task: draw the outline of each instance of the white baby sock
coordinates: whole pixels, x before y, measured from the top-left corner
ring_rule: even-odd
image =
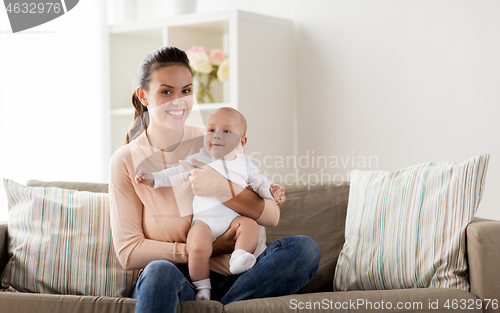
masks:
[[[199,281],[193,282],[193,284],[196,288],[197,292],[195,298],[195,300],[210,300],[211,294],[211,286],[210,279],[205,279]]]
[[[256,259],[254,255],[242,249],[237,249],[232,253],[231,258],[229,263],[230,265],[230,272],[233,274],[240,274],[248,270],[254,266],[256,262]]]

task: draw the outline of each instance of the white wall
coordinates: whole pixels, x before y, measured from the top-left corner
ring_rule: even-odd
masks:
[[[5,9],[0,10],[0,179],[6,178],[25,184],[29,179],[68,181],[103,181],[108,170],[103,158],[108,136],[106,132],[103,110],[105,108],[107,81],[103,73],[103,57],[107,41],[105,17],[105,9],[102,2],[98,0],[79,1],[75,8],[59,18],[35,28],[20,33],[12,34]],[[0,189],[0,221],[7,219],[7,208],[5,194],[2,181]]]
[[[500,187],[500,122],[500,0],[442,0],[338,1],[332,0],[218,1],[198,0],[200,10],[209,11],[221,7],[230,7],[293,19],[296,23],[297,88],[298,94],[298,156],[335,156],[350,164],[336,168],[311,168],[303,169],[302,173],[327,174],[330,178],[339,173],[344,178],[353,167],[392,170],[428,161],[446,161],[461,162],[482,153],[491,153],[486,186],[478,216],[500,219],[497,191]],[[364,159],[366,163],[356,164]]]

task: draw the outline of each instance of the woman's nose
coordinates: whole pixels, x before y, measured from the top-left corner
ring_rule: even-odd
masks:
[[[172,104],[175,105],[179,105],[184,104],[184,99],[183,101],[182,97],[180,97],[172,101]]]

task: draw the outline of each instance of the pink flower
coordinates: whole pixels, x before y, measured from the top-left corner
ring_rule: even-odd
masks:
[[[203,52],[207,54],[208,56],[209,52],[209,51],[202,46],[196,46],[194,45],[190,48],[192,49],[187,50],[187,52],[186,52],[188,55],[200,52]]]
[[[188,54],[190,65],[193,71],[196,72],[206,74],[212,73],[213,67],[210,61],[208,54],[204,52],[194,52],[196,53],[192,53]]]
[[[206,74],[211,74],[214,70],[213,74],[221,81],[227,81],[229,73],[229,64],[227,56],[219,49],[213,49],[210,51],[202,46],[197,46],[193,45],[190,49],[186,51],[189,59],[191,68],[195,73]],[[218,69],[217,73],[214,71]]]
[[[218,66],[220,65],[222,61],[226,58],[226,55],[219,49],[212,49],[210,52],[210,59],[213,65]]]

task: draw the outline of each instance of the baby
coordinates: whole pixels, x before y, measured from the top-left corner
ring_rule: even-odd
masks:
[[[230,263],[230,273],[235,274],[243,273],[254,266],[256,259],[253,254],[257,246],[259,229],[255,221],[239,214],[225,205],[215,197],[201,197],[195,196],[193,202],[193,223],[187,237],[188,263],[190,276],[197,291],[195,300],[209,300],[211,286],[209,276],[209,260],[212,253],[212,242],[236,224],[240,224],[236,236],[235,249],[231,256]],[[246,135],[246,121],[243,115],[235,109],[226,107],[215,110],[208,118],[204,146],[198,153],[188,157],[185,162],[195,159],[209,165],[220,174],[232,182],[244,188],[250,187],[264,199],[273,199],[279,204],[285,202],[284,187],[276,185],[260,174],[257,168],[247,155],[240,154],[247,141]],[[173,186],[178,185],[188,180],[189,172],[179,165],[152,174],[142,170],[138,172],[135,179],[137,184],[144,184],[153,189],[164,186]]]

